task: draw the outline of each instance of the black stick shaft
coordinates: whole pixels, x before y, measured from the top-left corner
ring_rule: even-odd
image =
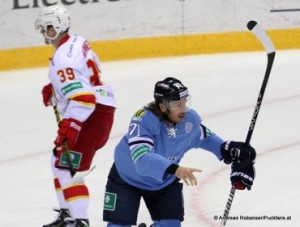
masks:
[[[264,78],[260,91],[258,97],[255,108],[253,114],[248,131],[246,139],[246,144],[249,144],[255,127],[257,119],[260,109],[264,95],[265,91],[268,81],[272,67],[274,60],[275,56],[275,52],[273,52],[268,54],[268,62]]]

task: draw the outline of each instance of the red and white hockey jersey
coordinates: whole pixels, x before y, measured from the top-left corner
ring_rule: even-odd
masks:
[[[104,105],[116,107],[114,95],[111,86],[103,83],[100,78],[101,68],[100,62],[96,54],[92,51],[88,42],[83,38],[77,35],[69,35],[61,41],[59,46],[56,50],[53,57],[50,62],[49,78],[53,86],[55,96],[55,100],[62,118],[73,118],[83,122],[88,118],[95,108],[96,102]]]

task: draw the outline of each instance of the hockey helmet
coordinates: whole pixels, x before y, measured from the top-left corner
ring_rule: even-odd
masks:
[[[154,98],[156,102],[161,102],[164,100],[172,101],[175,100],[181,100],[187,98],[188,98],[189,94],[187,87],[184,86],[181,82],[181,81],[175,78],[171,77],[168,77],[161,81],[159,81],[155,84],[154,93]]]
[[[41,10],[38,17],[35,22],[35,27],[37,31],[38,29],[41,33],[45,33],[45,31],[47,31],[48,26],[53,26],[57,34],[56,37],[50,39],[52,39],[56,38],[59,34],[65,32],[70,28],[71,24],[71,19],[70,15],[67,10],[63,6],[59,5],[53,5],[55,6],[46,7],[42,9]],[[46,37],[49,38],[51,37]]]

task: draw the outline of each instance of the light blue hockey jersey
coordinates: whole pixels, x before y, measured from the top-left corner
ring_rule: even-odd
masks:
[[[222,158],[220,146],[224,141],[214,133],[201,124],[201,118],[195,110],[191,109],[188,110],[182,122],[177,124],[171,128],[150,111],[145,108],[136,112],[131,120],[127,134],[124,136],[116,147],[114,156],[116,167],[121,177],[129,184],[139,188],[153,191],[161,189],[165,187],[174,181],[176,177],[174,174],[166,174],[165,171],[172,163],[178,164],[188,150],[195,148],[201,148],[209,151],[216,155],[220,161]]]

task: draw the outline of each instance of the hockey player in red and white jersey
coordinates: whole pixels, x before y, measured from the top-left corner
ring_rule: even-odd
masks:
[[[107,141],[112,127],[115,108],[116,106],[112,88],[101,81],[100,76],[101,69],[99,60],[95,53],[91,50],[89,43],[83,38],[77,35],[71,35],[68,33],[71,24],[70,15],[64,7],[56,5],[41,9],[38,17],[36,21],[36,28],[44,37],[46,44],[50,44],[54,46],[55,50],[49,65],[49,77],[50,83],[42,88],[43,101],[46,106],[53,105],[57,106],[61,119],[56,138],[54,142],[55,146],[51,160],[51,164],[56,192],[60,208],[55,210],[59,212],[57,217],[52,223],[44,225],[44,227],[59,227],[64,226],[89,227],[88,211],[89,201],[89,193],[83,177],[77,177],[77,173],[89,170],[96,151],[105,145]],[[74,176],[74,169],[76,173]]]

